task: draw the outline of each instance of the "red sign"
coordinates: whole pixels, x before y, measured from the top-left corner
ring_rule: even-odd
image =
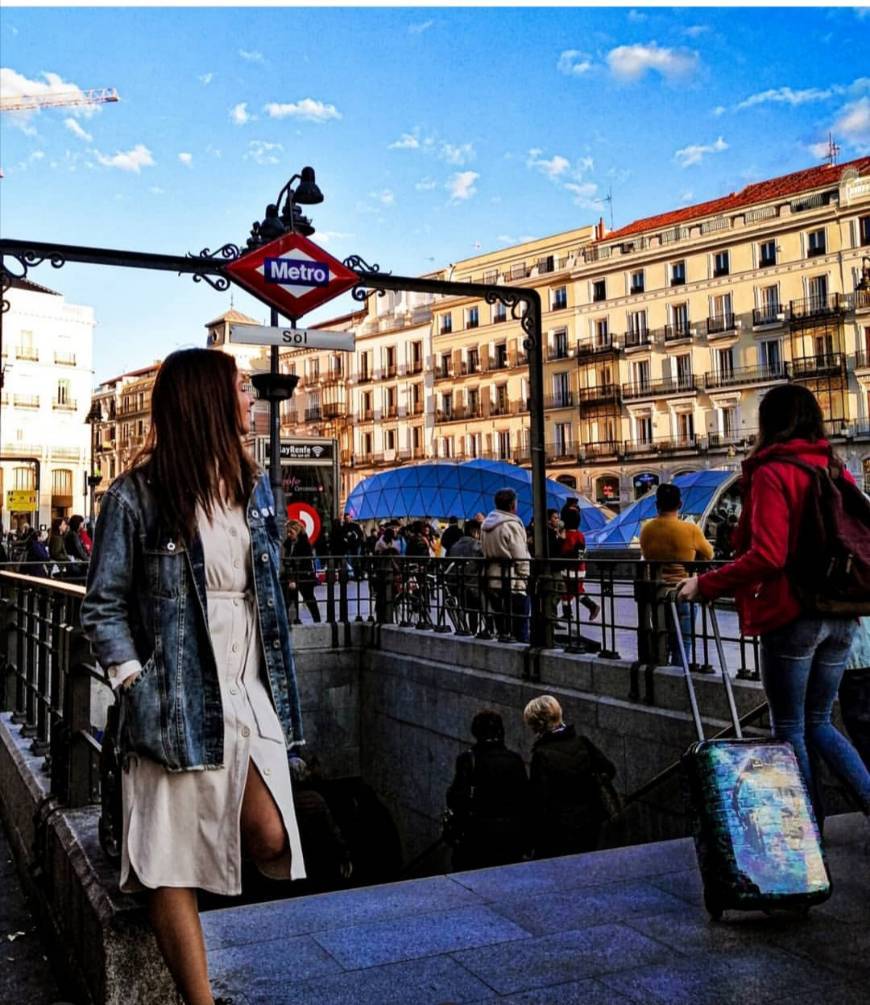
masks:
[[[290,233],[244,255],[226,266],[225,270],[229,278],[268,305],[294,320],[347,290],[358,282],[359,276],[301,234]]]
[[[288,520],[295,520],[302,523],[308,536],[310,543],[315,543],[319,537],[322,527],[320,515],[314,507],[304,502],[295,502],[287,505],[287,512]]]

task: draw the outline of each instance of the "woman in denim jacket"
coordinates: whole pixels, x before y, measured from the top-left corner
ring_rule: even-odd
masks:
[[[119,742],[124,765],[121,890],[149,890],[149,914],[159,944],[182,997],[190,1005],[212,1005],[204,942],[197,909],[197,888],[229,896],[240,893],[242,847],[266,875],[294,880],[305,876],[287,765],[287,749],[302,743],[298,696],[287,619],[279,582],[279,545],[273,498],[266,476],[260,473],[242,445],[250,403],[232,357],[218,351],[193,349],[172,353],[159,369],[152,395],[152,425],[142,452],[106,493],[98,519],[82,615],[83,627],[120,697]]]

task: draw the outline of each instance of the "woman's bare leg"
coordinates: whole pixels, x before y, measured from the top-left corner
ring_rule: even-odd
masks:
[[[271,793],[262,778],[254,762],[250,760],[241,812],[241,836],[248,854],[258,863],[267,864],[287,854],[289,844],[282,817]]]
[[[206,952],[198,909],[196,890],[161,887],[151,892],[148,907],[150,920],[160,949],[179,991],[187,1005],[214,1005],[209,981]]]

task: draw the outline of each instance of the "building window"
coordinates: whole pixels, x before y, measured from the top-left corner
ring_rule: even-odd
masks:
[[[761,366],[767,376],[778,376],[782,373],[780,344],[778,340],[762,341],[759,346],[759,353]]]
[[[727,328],[730,324],[733,317],[732,310],[732,297],[731,293],[727,293],[714,296],[711,298],[712,314],[713,319],[721,323]]]
[[[677,427],[678,439],[681,444],[691,444],[694,440],[694,418],[693,413],[679,413],[677,416]]]
[[[445,418],[450,418],[452,415],[452,392],[442,393],[442,403],[441,412]]]
[[[825,254],[826,250],[826,237],[824,228],[822,228],[808,233],[807,238],[807,257],[814,257]]]
[[[372,433],[365,433],[363,436],[363,451],[365,456],[370,456],[372,452]]]
[[[692,358],[690,354],[686,353],[676,357],[676,367],[678,387],[681,389],[693,388]]]
[[[496,445],[498,458],[502,460],[510,459],[511,444],[510,443],[510,431],[499,431],[496,435]]]
[[[70,391],[70,380],[59,380],[57,388],[57,404],[62,405],[69,405],[71,400]]]
[[[441,353],[438,376],[444,378],[449,377],[451,372],[451,362],[452,360],[451,353]]]
[[[12,488],[15,490],[32,490],[36,488],[35,477],[35,470],[31,467],[16,467],[13,469]]]
[[[737,435],[738,428],[737,421],[737,409],[733,406],[722,408],[720,412],[721,422],[721,427],[723,438],[727,441],[733,440]]]
[[[822,275],[813,277],[808,280],[807,289],[809,302],[808,306],[811,311],[822,311],[827,307],[828,295],[827,275]]]
[[[631,368],[633,388],[637,391],[644,391],[649,389],[650,365],[648,360],[634,361]]]
[[[467,373],[472,374],[479,370],[479,354],[477,348],[472,348],[467,350]]]
[[[479,389],[475,388],[469,388],[467,391],[467,400],[468,412],[470,416],[477,416],[480,411],[480,396]]]
[[[385,356],[386,376],[389,378],[395,376],[397,371],[396,360],[396,351],[395,347],[387,347],[385,351]]]
[[[734,357],[733,348],[718,349],[715,354],[716,366],[717,373],[723,378],[727,378],[733,376],[734,368]]]
[[[556,423],[553,428],[554,430],[554,446],[556,456],[563,457],[568,455],[571,450],[571,423]]]
[[[652,419],[651,415],[643,415],[635,417],[635,436],[637,444],[650,444],[653,439],[653,434]]]
[[[644,293],[644,274],[643,270],[642,270],[631,273],[630,279],[630,287],[629,291],[631,295]]]
[[[629,332],[634,336],[641,340],[645,337],[647,330],[647,314],[646,310],[628,312],[628,322]]]
[[[563,359],[568,357],[568,334],[566,329],[561,329],[553,333],[553,341],[552,358],[557,359]]]
[[[559,310],[567,308],[567,288],[563,286],[552,290],[552,310]]]
[[[569,406],[571,403],[570,397],[569,376],[568,372],[561,372],[553,375],[554,403],[557,407]]]
[[[476,306],[467,309],[466,316],[466,328],[477,328],[479,325],[479,310]]]
[[[506,307],[504,303],[498,302],[493,307],[493,315],[492,317],[493,323],[498,323],[505,322],[507,318]]]
[[[671,316],[673,329],[675,336],[689,336],[689,325],[688,304],[684,302],[671,305]]]
[[[775,239],[760,243],[759,252],[759,263],[760,267],[768,267],[776,264],[776,244]]]
[[[445,334],[452,332],[452,313],[447,313],[442,315],[441,314],[440,333]]]
[[[395,450],[395,440],[396,436],[395,431],[391,430],[387,430],[385,436],[385,444],[386,450],[391,451]]]
[[[684,285],[686,281],[686,264],[684,259],[671,264],[670,277],[670,286]]]
[[[65,469],[56,469],[52,471],[52,496],[72,497],[73,492],[73,474],[71,470]]]
[[[606,281],[602,279],[592,283],[592,298],[593,302],[601,302],[606,300]]]
[[[609,345],[609,322],[607,317],[594,320],[594,334],[596,347],[605,347]]]
[[[728,250],[718,252],[714,255],[713,266],[713,277],[727,276],[730,271],[730,254]]]
[[[508,365],[507,350],[506,342],[496,343],[494,347],[494,354],[493,363],[496,368],[503,368]]]
[[[870,245],[870,216],[865,216],[860,218],[858,222],[859,240],[859,244],[862,246],[866,246]]]

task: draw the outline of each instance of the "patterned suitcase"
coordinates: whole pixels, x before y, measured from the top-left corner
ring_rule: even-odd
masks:
[[[695,844],[704,886],[705,905],[713,920],[719,920],[726,909],[769,911],[778,907],[803,912],[831,896],[831,885],[812,805],[792,747],[787,741],[743,739],[714,608],[708,610],[719,659],[735,739],[706,740],[677,617],[676,604],[671,602],[671,613],[676,629],[692,714],[699,739],[682,757],[693,820]]]

